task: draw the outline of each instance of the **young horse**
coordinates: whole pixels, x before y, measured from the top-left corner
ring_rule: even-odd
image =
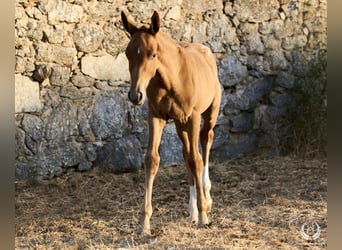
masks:
[[[147,97],[148,101],[149,142],[145,159],[145,172],[146,176],[144,204],[143,208],[144,216],[142,233],[150,234],[150,218],[152,214],[152,207],[151,203],[153,183],[159,167],[160,157],[158,151],[163,129],[168,119],[173,119],[179,136],[183,145],[183,156],[189,172],[190,196],[189,205],[191,221],[198,222],[199,226],[208,224],[207,212],[211,210],[212,200],[210,196],[211,183],[209,177],[209,153],[213,140],[214,134],[213,130],[218,116],[221,98],[221,88],[218,78],[216,62],[213,55],[209,49],[203,45],[183,42],[179,43],[173,40],[160,30],[160,18],[156,10],[151,17],[151,25],[145,25],[138,28],[133,20],[127,17],[125,13],[121,11],[121,16],[124,27],[131,37],[125,52],[129,62],[129,69],[131,80],[131,87],[127,97],[134,105],[142,105]],[[198,144],[200,138],[203,154],[203,160],[199,151]],[[201,115],[203,119],[203,125],[200,131]]]

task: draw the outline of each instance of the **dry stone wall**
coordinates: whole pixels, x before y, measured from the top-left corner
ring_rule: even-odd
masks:
[[[271,132],[273,123],[295,105],[291,90],[300,83],[299,79],[305,74],[308,63],[320,51],[326,49],[326,30],[327,0],[209,0],[163,0],[159,1],[91,0],[15,0],[15,123],[16,179],[51,178],[72,167],[82,171],[97,165],[119,171],[131,171],[142,167],[144,154],[147,144],[147,106],[135,107],[128,102],[127,93],[129,86],[128,66],[124,51],[129,39],[123,29],[120,19],[120,10],[126,10],[138,20],[147,23],[154,10],[158,10],[162,18],[162,30],[168,33],[175,39],[202,43],[210,47],[216,57],[222,89],[222,100],[220,116],[215,130],[216,134],[211,157],[214,160],[223,160],[262,148],[272,151],[275,139]],[[162,166],[182,163],[181,147],[171,120],[165,129],[160,150]]]

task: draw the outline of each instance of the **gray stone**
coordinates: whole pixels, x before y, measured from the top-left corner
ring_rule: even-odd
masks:
[[[259,32],[263,35],[267,35],[272,34],[278,39],[283,36],[282,31],[283,33],[284,25],[284,21],[275,19],[276,20],[272,20],[260,23],[259,28]]]
[[[175,127],[176,126],[172,123],[168,123],[165,127],[163,131],[162,138],[159,150],[160,154],[160,165],[162,166],[166,166],[177,165],[183,163],[184,163],[182,151],[182,144],[178,136]]]
[[[104,49],[105,49],[107,53],[113,56],[117,56],[119,52],[120,53],[124,52],[128,43],[129,43],[129,39],[123,30],[119,29],[118,28],[118,27],[111,23],[109,23],[105,30],[104,34],[104,38],[102,42],[102,45]]]
[[[92,165],[92,163],[87,161],[83,161],[85,162],[82,162],[78,165],[77,170],[80,171],[87,171],[91,169]]]
[[[120,8],[114,8],[112,4],[105,1],[88,1],[88,6],[86,6],[87,10],[88,18],[93,21],[96,20],[108,20],[113,19],[114,16],[118,16],[120,14],[119,9]],[[123,3],[117,3],[117,6],[121,4]]]
[[[17,158],[22,155],[27,155],[29,153],[27,147],[26,149],[25,140],[25,134],[24,130],[21,129],[17,127],[15,131],[15,158]]]
[[[248,75],[248,71],[246,66],[243,66],[237,58],[232,56],[227,56],[221,61],[219,69],[219,75],[220,83],[225,87],[233,86],[245,79]]]
[[[207,11],[204,16],[204,19],[209,23],[206,29],[207,41],[204,40],[203,43],[206,42],[214,53],[226,53],[226,46],[235,46],[239,44],[239,39],[238,39],[235,31],[232,27],[227,17],[220,12],[216,10],[214,11]],[[198,31],[193,31],[194,34],[198,33]]]
[[[51,85],[58,86],[63,86],[67,84],[70,78],[70,72],[71,74],[69,67],[67,67],[59,65],[54,65],[51,70],[50,81]]]
[[[168,10],[168,11],[165,16],[165,19],[168,19],[177,20],[181,18],[181,7],[177,5],[172,7]]]
[[[140,143],[135,136],[131,135],[111,142],[106,144],[103,148],[101,148],[98,154],[98,159],[96,164],[103,168],[109,169],[115,172],[130,172],[140,170],[143,166],[143,156]]]
[[[255,109],[254,114],[254,124],[253,129],[262,129],[265,133],[266,131],[270,132],[274,123],[275,123],[283,113],[283,112],[284,111],[277,107],[269,105],[260,105]]]
[[[80,72],[77,72],[76,74],[71,77],[71,81],[73,84],[74,85],[78,87],[89,87],[93,85],[94,83],[94,79],[91,77],[87,76]]]
[[[49,1],[47,5],[45,6],[48,16],[48,20],[50,24],[54,24],[59,22],[76,23],[80,21],[84,14],[83,7],[75,4],[71,4],[64,1]]]
[[[71,104],[71,102],[65,100],[60,102],[56,108],[50,113],[45,122],[45,138],[48,140],[59,141],[59,142],[68,140],[72,136],[78,136],[77,115],[77,111],[76,107]]]
[[[80,162],[84,161],[84,157],[83,153],[79,149],[77,144],[73,142],[63,141],[58,142],[54,141],[50,141],[48,142],[43,142],[40,148],[38,164],[38,175],[41,176],[51,178],[60,175],[63,171],[64,168],[69,167],[73,167],[77,166]]]
[[[242,113],[236,116],[232,116],[230,119],[231,123],[231,127],[230,131],[233,132],[247,132],[252,129],[253,125],[253,118],[252,114],[248,113]]]
[[[266,51],[264,61],[270,62],[269,63],[272,71],[287,70],[289,66],[289,64],[285,57],[283,52],[280,50],[269,50],[271,51]]]
[[[16,113],[23,112],[37,112],[41,110],[43,106],[40,99],[39,88],[39,83],[33,81],[29,78],[20,74],[16,74],[15,77],[15,111]]]
[[[120,53],[116,58],[108,54],[101,56],[96,56],[88,55],[83,57],[81,61],[81,69],[83,73],[92,77],[99,80],[125,81],[129,81],[130,77],[128,69],[128,61],[124,53]]]
[[[270,99],[272,104],[276,107],[281,109],[284,112],[288,109],[294,106],[295,102],[293,95],[292,95],[289,93],[284,93],[272,92],[270,95]]]
[[[213,142],[211,151],[214,151],[219,149],[224,146],[226,142],[228,142],[231,135],[230,131],[230,127],[229,124],[221,124],[214,127],[214,140]]]
[[[28,28],[27,33],[27,37],[32,41],[40,41],[42,39],[43,35],[43,33],[39,26],[38,22],[36,21],[35,21],[28,22],[27,26]]]
[[[104,37],[104,33],[102,28],[99,25],[91,23],[87,23],[85,24],[78,24],[75,29],[73,33],[74,42],[77,47],[79,51],[88,52],[86,53],[92,52],[99,48],[100,45]]]
[[[243,89],[239,91],[237,91],[235,95],[230,94],[227,96],[228,100],[228,104],[227,105],[236,109],[250,111],[256,106],[257,102],[261,100],[263,96],[270,92],[272,88],[272,78],[268,77],[266,77],[258,79],[251,83]]]
[[[208,10],[216,10],[218,9],[222,10],[223,8],[222,1],[218,0],[202,1],[183,0],[182,2],[182,6],[185,11],[191,13],[202,13]]]
[[[282,48],[286,50],[291,50],[300,48],[304,47],[307,43],[307,37],[304,35],[299,35],[301,36],[288,37],[284,38],[282,42]]]
[[[215,128],[215,134],[222,137],[217,139],[225,142],[219,146],[215,140],[212,148],[210,158],[220,161],[221,160],[225,160],[230,158],[242,156],[244,154],[255,151],[257,147],[258,143],[257,137],[254,132],[244,133],[226,134],[227,130],[224,124]]]
[[[257,23],[261,22],[275,18],[278,14],[279,4],[277,0],[253,0],[249,1],[234,1],[234,9],[237,14],[238,19],[239,18],[240,22],[248,22]]]
[[[36,60],[39,62],[45,62],[56,63],[62,65],[70,65],[77,61],[77,51],[75,48],[71,47],[63,47],[59,45],[53,44],[43,43],[41,42],[36,45]]]
[[[295,83],[295,79],[293,75],[287,72],[281,71],[277,74],[276,83],[282,87],[289,89],[291,89],[293,88]]]
[[[254,35],[249,35],[246,37],[247,43],[247,52],[250,54],[263,54],[264,52],[264,46],[259,35],[257,34],[252,34]]]
[[[95,136],[99,139],[105,139],[109,137],[117,137],[123,133],[124,129],[127,125],[127,102],[125,98],[119,92],[115,91],[108,91],[97,97],[94,104],[93,108],[91,112],[90,120],[90,124]]]
[[[64,47],[72,47],[74,46],[74,42],[72,38],[72,29],[66,24],[64,23],[56,25],[50,26],[43,28],[43,41],[47,41],[52,44],[61,45],[62,43]]]
[[[23,129],[26,133],[26,135],[37,141],[41,140],[44,134],[44,125],[42,120],[38,117],[34,115],[29,114],[25,114],[23,117],[22,122],[22,127]]]
[[[42,177],[38,175],[38,161],[37,157],[33,157],[29,156],[28,157],[19,159],[15,163],[16,166],[15,171],[15,180],[18,181],[22,181],[35,180],[42,179]]]
[[[62,97],[66,97],[73,100],[80,99],[84,98],[89,97],[92,95],[92,90],[89,88],[83,88],[79,89],[73,85],[71,84],[67,84],[67,85],[62,87],[60,92],[60,96]]]

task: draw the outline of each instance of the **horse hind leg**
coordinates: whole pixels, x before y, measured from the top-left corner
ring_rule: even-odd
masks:
[[[202,148],[204,168],[202,177],[203,187],[208,206],[208,211],[211,211],[212,205],[212,199],[210,195],[211,183],[209,176],[209,156],[214,137],[214,133],[213,129],[216,123],[219,108],[219,104],[214,102],[203,114],[203,126],[200,132],[200,140]]]
[[[204,167],[203,171],[202,180],[205,197],[207,201],[208,207],[208,212],[211,211],[212,203],[212,199],[210,195],[211,186],[211,182],[209,176],[209,154],[213,139],[214,133],[212,129],[208,130],[206,129],[202,129],[200,135],[203,154],[203,161]]]

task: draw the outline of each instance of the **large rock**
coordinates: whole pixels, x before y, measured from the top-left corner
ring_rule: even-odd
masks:
[[[70,68],[68,67],[63,66],[59,65],[54,65],[51,69],[51,74],[49,79],[51,85],[59,86],[63,86],[67,84],[70,78]]]
[[[104,34],[104,38],[102,42],[102,45],[106,52],[111,55],[114,56],[118,55],[118,53],[120,53],[124,52],[130,40],[124,31],[120,29],[113,23],[108,23],[108,24],[105,29]]]
[[[76,23],[80,21],[83,16],[84,12],[83,7],[79,5],[73,4],[68,3],[64,1],[49,1],[47,5],[44,6],[44,8],[47,12],[48,16],[48,20],[50,24],[55,24],[59,22]]]
[[[74,31],[73,35],[74,41],[79,51],[88,52],[92,52],[96,50],[100,45],[104,37],[104,33],[102,28],[99,25],[91,23],[87,23],[85,24],[81,24],[77,25]]]
[[[45,124],[45,138],[49,140],[58,141],[64,141],[68,140],[72,136],[77,136],[78,134],[77,108],[70,102],[66,100],[62,100],[53,110],[46,119]]]
[[[160,165],[162,166],[166,166],[177,165],[183,163],[184,163],[182,151],[182,144],[178,136],[175,127],[174,123],[170,123],[165,126],[165,127],[163,131],[162,138],[159,151],[160,153]]]
[[[252,0],[248,1],[238,0],[239,1],[234,1],[234,10],[240,22],[250,22],[254,23],[262,22],[268,20],[273,19],[278,16],[278,11],[280,6],[278,1],[276,0]]]
[[[254,132],[230,134],[226,132],[230,129],[225,125],[221,125],[216,127],[215,128],[215,139],[212,148],[210,158],[218,161],[240,156],[246,153],[254,151],[257,147],[258,143],[257,137]]]
[[[230,124],[231,126],[230,131],[233,132],[247,132],[251,130],[253,126],[253,118],[252,114],[248,113],[242,113],[236,116],[232,116],[230,119]]]
[[[39,83],[33,81],[29,78],[20,74],[16,74],[15,77],[15,111],[16,113],[23,112],[37,112],[41,110],[43,106],[40,99]]]
[[[103,168],[109,169],[115,172],[130,172],[135,171],[143,167],[143,155],[140,143],[134,135],[129,135],[131,136],[124,137],[120,139],[112,141],[108,143],[103,147],[99,149],[98,158],[95,164]]]
[[[248,75],[248,71],[246,66],[242,65],[242,64],[236,57],[232,56],[227,56],[221,61],[219,69],[219,77],[221,84],[225,87],[233,86],[245,79]]]
[[[209,10],[223,9],[222,2],[223,1],[217,0],[201,1],[183,0],[185,1],[180,1],[182,2],[182,6],[186,13],[202,13]]]
[[[39,146],[44,134],[44,125],[41,119],[34,115],[26,114],[23,116],[22,123],[22,127],[25,132],[25,144],[28,149],[34,154],[37,154],[39,150]]]
[[[61,174],[65,168],[70,167],[76,167],[79,163],[84,161],[84,156],[83,152],[79,148],[79,147],[75,142],[63,141],[59,142],[53,141],[43,142],[40,146],[40,151],[38,157],[38,176],[51,178],[57,176]]]
[[[130,77],[128,69],[128,61],[124,53],[120,53],[116,58],[108,54],[102,56],[98,56],[88,55],[83,57],[81,61],[81,69],[83,73],[92,77],[96,79],[102,80],[121,81],[129,81]]]
[[[228,102],[227,100],[227,105],[232,108],[242,110],[251,111],[256,106],[257,102],[261,100],[263,96],[270,92],[272,88],[272,84],[273,78],[269,77],[265,77],[265,78],[258,79],[248,85],[244,88],[240,90],[236,91],[236,93],[234,94],[228,94],[227,96]]]
[[[39,62],[45,62],[56,63],[62,65],[70,65],[77,61],[77,52],[76,48],[70,47],[64,47],[56,44],[52,44],[44,43],[41,42],[36,45],[36,60]]]
[[[127,101],[120,92],[114,91],[109,91],[111,92],[106,92],[99,96],[97,98],[91,112],[90,121],[90,125],[94,134],[97,138],[101,140],[106,139],[109,137],[120,137],[124,131],[124,129],[127,125]]]

